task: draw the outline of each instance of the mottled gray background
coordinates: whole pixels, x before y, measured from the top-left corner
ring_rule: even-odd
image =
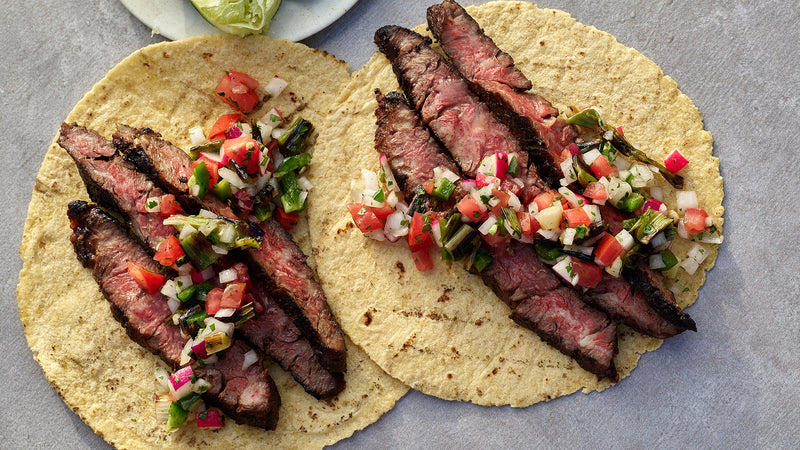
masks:
[[[657,352],[646,354],[632,376],[602,394],[574,395],[524,409],[490,408],[444,401],[412,391],[378,422],[337,445],[341,448],[607,447],[797,448],[800,394],[798,268],[798,174],[800,162],[797,152],[800,43],[800,13],[794,1],[586,1],[546,0],[539,5],[566,10],[580,21],[601,28],[655,61],[698,106],[713,137],[725,182],[725,240],[717,263],[691,312],[701,331],[672,338]],[[0,448],[104,448],[108,445],[70,411],[47,382],[26,344],[15,301],[15,290],[21,265],[18,253],[26,210],[39,165],[62,120],[80,98],[119,61],[138,48],[159,41],[117,1],[8,0],[0,13],[0,102],[0,156],[6,175],[2,177],[2,296],[0,300]],[[372,35],[377,27],[390,23],[411,26],[422,23],[428,1],[362,0],[338,22],[304,42],[345,59],[354,70],[362,66],[373,52]]]

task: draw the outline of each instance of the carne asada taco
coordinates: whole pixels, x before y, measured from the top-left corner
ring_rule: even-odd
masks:
[[[386,26],[375,34],[380,50],[346,85],[320,133],[315,155],[326,162],[312,168],[309,176],[316,187],[309,197],[309,227],[320,280],[343,330],[392,376],[425,393],[447,399],[465,400],[484,405],[526,406],[578,391],[601,391],[633,371],[642,353],[659,348],[662,338],[696,328],[691,318],[680,310],[693,304],[717,253],[715,242],[699,244],[689,239],[675,239],[670,250],[680,259],[692,260],[692,247],[706,256],[695,271],[689,262],[663,284],[661,274],[643,281],[655,271],[649,267],[625,269],[624,281],[603,278],[605,293],[631,299],[647,289],[676,299],[670,312],[656,304],[637,309],[645,316],[657,312],[655,328],[645,324],[647,317],[625,317],[625,313],[604,305],[600,286],[586,291],[559,283],[548,267],[545,293],[505,286],[501,276],[523,266],[527,277],[542,266],[531,247],[512,240],[510,258],[492,253],[495,261],[479,277],[466,271],[459,262],[448,265],[437,261],[424,273],[406,245],[368,239],[359,228],[348,211],[358,192],[365,200],[367,189],[359,185],[363,170],[384,173],[390,165],[398,182],[425,179],[413,171],[448,164],[427,155],[446,145],[466,178],[472,178],[479,159],[465,162],[471,144],[457,141],[470,132],[458,128],[452,115],[438,122],[425,116],[457,102],[470,118],[481,117],[483,105],[505,102],[504,93],[482,95],[492,85],[467,75],[473,85],[466,90],[456,82],[418,81],[421,72],[453,79],[450,70],[412,33]],[[515,91],[523,91],[529,86],[563,113],[593,106],[602,113],[603,122],[623,129],[603,135],[627,140],[655,161],[663,161],[676,149],[691,162],[681,171],[683,192],[693,192],[715,228],[721,230],[723,193],[718,160],[712,156],[712,140],[696,107],[650,59],[616,41],[613,36],[575,21],[568,14],[521,2],[493,2],[466,10],[523,75]],[[556,326],[537,329],[535,323],[552,311],[535,311],[535,302],[518,298],[521,291],[529,299],[551,296],[553,307],[574,302],[581,328],[591,331],[573,338],[573,344],[560,342],[559,318],[552,319]],[[411,158],[396,158],[386,147],[389,133],[408,132]],[[543,177],[543,189],[559,189],[546,179],[554,172],[530,164],[528,179]],[[665,203],[675,204],[677,188],[655,175]],[[435,140],[404,111],[422,105],[422,121],[429,125]],[[558,128],[558,135],[537,135],[541,146],[567,138],[567,130]],[[518,122],[505,122],[497,140],[515,132]],[[482,133],[494,133],[491,117],[479,119]],[[400,235],[390,233],[388,218],[379,238],[396,241]],[[500,52],[468,48],[465,54],[497,56]],[[429,26],[443,40],[442,31],[429,11]],[[459,45],[472,45],[481,39],[456,39]],[[420,63],[409,62],[409,54],[422,54]],[[593,306],[584,305],[577,297],[588,298]],[[526,197],[527,178],[519,197]],[[402,90],[408,99],[389,92]],[[459,170],[444,165],[458,178]],[[417,207],[405,193],[409,208]],[[452,100],[459,95],[471,100]],[[582,320],[595,320],[589,327]],[[386,130],[375,130],[391,122]],[[423,25],[415,31],[425,34]]]
[[[70,221],[99,221],[108,233],[90,243],[89,233],[75,240],[84,246],[83,263],[114,264],[113,251],[136,247],[111,217],[78,202],[70,206],[70,220],[67,216],[67,204],[74,200],[88,200],[86,188],[71,157],[91,159],[105,165],[115,164],[115,158],[98,154],[69,154],[53,142],[36,179],[20,252],[24,263],[17,292],[19,308],[28,343],[50,382],[70,407],[98,434],[115,446],[141,448],[167,445],[173,447],[224,446],[234,442],[240,447],[319,448],[336,442],[373,423],[408,390],[373,363],[362,350],[347,340],[345,389],[332,397],[314,387],[313,373],[289,374],[277,362],[269,362],[266,368],[280,395],[279,418],[275,430],[269,431],[228,421],[223,428],[212,431],[185,425],[173,433],[164,432],[164,423],[156,420],[154,405],[154,370],[165,362],[133,341],[115,318],[91,273],[81,265],[70,242]],[[62,126],[62,145],[70,149],[70,139],[83,140],[96,136],[101,145],[110,145],[111,134],[134,130],[117,124],[154,129],[178,147],[190,147],[190,128],[198,126],[207,131],[219,116],[233,111],[214,95],[215,87],[228,70],[240,71],[265,82],[278,75],[289,83],[283,93],[271,99],[262,92],[262,102],[255,106],[265,112],[274,107],[288,117],[299,115],[314,124],[319,124],[348,78],[347,65],[328,54],[289,41],[274,41],[262,36],[243,38],[215,35],[153,45],[134,53],[109,72],[76,106],[66,119],[82,127]],[[303,218],[292,233],[300,246],[309,253],[307,227]],[[121,243],[99,255],[98,242],[110,237]],[[153,140],[155,135],[148,131],[134,131]],[[148,260],[147,251],[139,247],[140,259]],[[313,134],[309,139],[311,152],[315,146]],[[278,336],[288,342],[293,336]]]

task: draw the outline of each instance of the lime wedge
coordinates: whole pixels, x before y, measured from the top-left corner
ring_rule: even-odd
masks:
[[[280,6],[281,0],[190,0],[195,9],[201,14],[203,18],[216,28],[226,33],[241,36],[260,33],[267,30],[272,19]]]

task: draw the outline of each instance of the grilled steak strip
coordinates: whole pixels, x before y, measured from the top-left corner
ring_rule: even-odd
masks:
[[[62,124],[58,143],[75,161],[93,200],[127,218],[134,235],[155,251],[159,241],[175,233],[175,227],[163,224],[163,219],[156,213],[147,213],[144,207],[146,198],[165,194],[162,190],[117,153],[116,149],[110,142],[94,131],[75,125]],[[248,342],[268,355],[294,376],[306,391],[318,398],[330,397],[344,389],[343,375],[327,371],[320,363],[312,347],[287,315],[270,297],[258,278],[253,277],[253,295],[264,309],[257,317],[242,324],[238,328]]]
[[[375,43],[391,62],[399,82],[409,101],[419,113],[423,121],[452,156],[467,176],[474,177],[480,162],[485,157],[501,152],[516,156],[520,170],[519,176],[526,182],[521,196],[527,202],[544,189],[545,183],[527,171],[528,158],[507,126],[499,121],[485,104],[471,92],[466,81],[451,64],[429,46],[430,40],[410,30],[396,26],[384,26],[375,33]]]
[[[378,107],[375,113],[377,117],[377,127],[375,137],[375,147],[378,152],[386,155],[400,189],[405,193],[407,199],[411,199],[416,188],[425,182],[434,178],[435,167],[445,168],[460,176],[461,171],[451,158],[443,154],[442,150],[422,122],[417,112],[413,110],[404,97],[395,91],[384,95],[377,91],[376,96]]]
[[[159,272],[157,265],[143,248],[130,236],[119,222],[97,207],[82,201],[74,201],[69,204],[68,215],[73,232],[71,239],[78,258],[84,266],[93,270],[93,275],[105,297],[110,303],[114,317],[123,324],[127,333],[133,340],[160,357],[175,369],[179,366],[181,352],[188,339],[182,336],[179,326],[169,325],[165,321],[172,315],[161,293],[149,294],[140,287],[127,270],[128,261],[139,264],[152,271]],[[230,354],[231,359],[239,361],[238,367],[234,362],[198,370],[198,376],[213,375],[214,387],[203,396],[210,403],[218,406],[224,413],[238,422],[269,429],[273,429],[277,421],[280,400],[272,380],[259,364],[255,364],[242,371],[241,366],[243,355],[250,349],[242,342],[237,342]]]
[[[558,117],[559,111],[540,95],[520,92],[518,76],[527,81],[530,89],[530,81],[513,66],[513,59],[497,47],[493,40],[485,34],[476,21],[456,2],[448,0],[428,8],[427,19],[430,29],[453,64],[470,83],[472,89],[486,102],[499,118],[501,122],[506,123],[528,152],[531,160],[536,166],[540,174],[552,188],[557,189],[563,176],[559,167],[562,150],[576,139],[577,134],[574,128]],[[516,76],[497,76],[509,72],[512,67]]]
[[[634,267],[624,267],[622,273],[622,278],[630,284],[635,297],[646,300],[654,312],[675,327],[681,332],[687,330],[697,331],[695,321],[679,307],[672,291],[666,288],[663,274],[641,264]],[[623,221],[631,215],[605,204],[601,209],[601,214],[609,226],[608,230],[614,235],[623,229]]]
[[[546,342],[577,361],[580,366],[600,377],[616,381],[618,377],[613,359],[617,351],[616,325],[602,312],[585,303],[573,288],[562,286],[557,277],[548,266],[541,261],[530,246],[514,241],[507,247],[489,247],[493,260],[481,274],[485,283],[493,289],[498,296],[512,308],[511,318],[519,324],[533,330]]]
[[[511,317],[516,322],[530,329],[555,348],[573,358],[583,367],[599,376],[616,380],[617,376],[613,361],[616,350],[616,325],[603,314],[583,303],[573,289],[562,287],[550,268],[540,261],[530,246],[515,243],[509,252],[502,248],[490,248],[494,260],[481,274],[483,279],[513,311]],[[450,158],[439,152],[439,147],[428,135],[416,113],[399,94],[391,93],[385,96],[378,94],[378,127],[376,133],[376,150],[386,154],[396,179],[405,181],[404,192],[413,192],[417,185],[433,177],[433,169],[442,161],[445,168],[454,165]]]
[[[306,263],[306,257],[288,233],[273,218],[259,224],[264,234],[261,249],[247,249],[246,256],[266,274],[270,287],[269,291],[282,308],[286,311],[313,346],[323,366],[332,372],[342,372],[346,369],[345,348],[343,336],[329,309],[325,295],[311,270]],[[188,194],[188,180],[192,173],[192,160],[185,152],[161,138],[159,134],[147,128],[140,130],[120,124],[114,136],[114,144],[124,155],[126,159],[132,162],[141,170],[155,179],[185,206],[201,206],[221,216],[237,218],[232,209],[212,195],[207,195],[202,201]]]

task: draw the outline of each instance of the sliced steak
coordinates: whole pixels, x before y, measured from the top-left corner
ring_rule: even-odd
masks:
[[[641,333],[658,338],[667,338],[681,333],[686,328],[679,328],[669,322],[656,311],[644,296],[632,289],[631,284],[624,280],[616,278],[604,273],[603,278],[597,286],[589,290],[583,298],[596,307],[608,313],[612,319],[624,324]]]
[[[400,84],[409,101],[420,114],[422,120],[453,157],[466,176],[474,177],[482,159],[499,152],[516,155],[521,172],[519,177],[526,181],[522,196],[527,202],[544,189],[544,182],[536,178],[528,178],[528,158],[507,126],[496,118],[486,104],[482,102],[471,91],[466,81],[451,64],[429,46],[430,40],[410,30],[396,26],[387,26],[379,29],[375,35],[375,43],[391,62]]]
[[[135,166],[124,160],[111,143],[96,132],[74,124],[62,124],[57,142],[75,161],[81,176],[93,201],[124,216],[131,227],[134,234],[154,249],[160,240],[174,233],[176,229],[170,225],[164,225],[158,214],[147,213],[145,207],[147,198],[160,196],[166,194],[143,174],[136,171]]]
[[[321,363],[329,370],[342,373],[346,367],[346,351],[343,336],[329,309],[324,292],[306,262],[306,257],[289,235],[276,220],[268,219],[259,225],[264,234],[261,249],[247,249],[246,256],[265,274],[270,285],[270,294],[290,316],[314,347]],[[121,124],[114,136],[114,145],[141,170],[147,173],[178,198],[182,205],[205,208],[221,216],[237,218],[232,209],[211,194],[200,200],[188,194],[188,180],[192,172],[192,160],[185,152],[164,140],[156,133],[148,129],[139,130]]]
[[[531,161],[545,180],[552,188],[557,189],[563,176],[559,167],[562,150],[575,140],[577,134],[574,128],[558,117],[559,111],[541,96],[531,93],[519,92],[530,88],[530,81],[513,66],[513,59],[497,47],[493,40],[485,34],[478,24],[460,5],[453,1],[446,1],[441,4],[429,7],[426,16],[432,33],[440,43],[442,49],[461,74],[470,82],[471,86],[499,117],[502,122],[507,124],[529,153]],[[519,78],[528,81],[527,88],[520,90],[521,82]]]
[[[631,298],[638,301],[646,301],[653,311],[681,331],[688,330],[696,331],[696,325],[693,319],[678,306],[674,294],[665,285],[664,277],[661,273],[651,269],[643,263],[633,267],[624,267],[622,273],[622,278],[625,282],[629,283],[634,294]],[[601,214],[608,225],[608,232],[616,234],[623,229],[623,221],[633,216],[607,204],[601,207]],[[638,310],[645,310],[645,306],[638,306]]]
[[[493,259],[489,266],[481,273],[485,283],[493,289],[498,296],[512,308],[511,320],[532,330],[546,342],[577,361],[580,366],[600,377],[616,381],[618,377],[613,359],[617,351],[616,325],[602,312],[586,304],[574,289],[563,286],[551,269],[538,258],[531,246],[514,241],[507,247],[488,247]]]
[[[161,293],[150,294],[143,290],[128,272],[128,262],[139,264],[152,271],[159,272],[157,265],[143,248],[128,235],[124,227],[115,219],[97,207],[82,201],[74,201],[69,204],[68,215],[73,232],[71,240],[79,260],[87,267],[93,269],[93,275],[105,297],[110,303],[115,318],[123,324],[127,333],[133,340],[160,357],[175,369],[179,366],[181,352],[188,339],[182,336],[180,327],[165,323],[172,314]],[[245,370],[241,369],[244,353],[250,350],[245,343],[238,341],[230,355],[231,361],[201,369],[201,376],[207,373],[212,375],[213,389],[203,395],[208,403],[216,405],[227,415],[238,422],[269,429],[275,428],[280,400],[273,381],[258,362]],[[238,365],[233,362],[238,359]]]
[[[582,302],[576,292],[569,288],[563,288],[551,269],[540,261],[531,246],[515,242],[508,252],[503,248],[490,248],[494,260],[481,274],[482,278],[513,311],[511,318],[516,322],[530,329],[555,348],[572,357],[583,367],[599,376],[616,380],[617,376],[613,361],[616,350],[616,325],[603,314]],[[401,178],[419,183],[433,177],[433,168],[444,158],[446,167],[452,163],[449,157],[437,152],[439,146],[428,139],[423,125],[403,99],[389,93],[386,97],[378,95],[378,129],[376,133],[376,148],[389,156],[389,163],[396,178]],[[405,190],[413,189],[407,182]]]
[[[447,169],[460,176],[461,171],[451,158],[442,153],[442,149],[422,122],[417,112],[412,108],[401,94],[393,91],[384,96],[377,90],[376,97],[378,104],[375,114],[377,118],[377,127],[375,135],[375,147],[378,152],[386,155],[400,189],[405,193],[407,199],[411,199],[416,188],[425,182],[434,178],[434,169],[438,167]]]
[[[143,208],[147,198],[161,195],[165,193],[129,162],[122,158],[111,143],[94,131],[75,125],[63,124],[58,142],[75,161],[93,200],[127,218],[134,235],[143,242],[154,252],[159,242],[176,232],[173,226],[163,224],[163,219],[156,213],[149,213]],[[265,353],[277,362],[286,370],[311,394],[319,398],[331,397],[344,388],[343,375],[327,371],[321,364],[311,345],[287,315],[268,294],[260,278],[253,277],[255,298],[263,307],[264,312],[239,327],[248,342]],[[249,273],[255,272],[251,267]]]

